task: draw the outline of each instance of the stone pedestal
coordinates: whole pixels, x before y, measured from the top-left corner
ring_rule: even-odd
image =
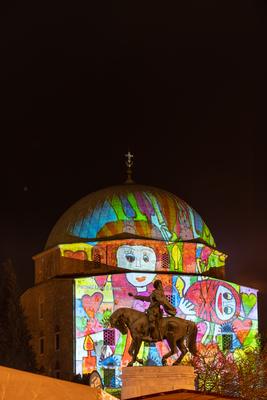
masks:
[[[182,366],[155,366],[133,367],[122,368],[122,386],[121,399],[124,400],[139,396],[180,389],[185,389],[194,390],[195,388],[194,384],[195,376],[193,367],[180,365]]]

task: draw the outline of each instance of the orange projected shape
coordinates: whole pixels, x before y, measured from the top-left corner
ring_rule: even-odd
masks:
[[[88,351],[90,351],[94,350],[94,343],[91,337],[89,335],[87,336],[86,337],[84,343],[84,349]]]
[[[80,260],[87,260],[88,258],[86,252],[81,250],[75,252],[71,250],[65,250],[64,253],[64,257]]]
[[[240,342],[240,343],[244,343],[245,340],[247,336],[248,335],[252,325],[252,321],[250,320],[246,320],[242,321],[237,319],[233,321],[233,327],[236,334]]]

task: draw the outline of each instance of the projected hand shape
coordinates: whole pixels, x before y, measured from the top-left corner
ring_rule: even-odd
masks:
[[[184,299],[186,298],[181,298],[179,306],[180,310],[186,315],[196,315],[196,313],[194,309],[195,306],[194,305],[191,301]]]

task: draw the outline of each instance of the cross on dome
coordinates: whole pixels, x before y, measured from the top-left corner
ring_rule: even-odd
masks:
[[[126,159],[125,163],[127,168],[127,178],[125,183],[128,184],[134,183],[134,181],[132,179],[132,174],[133,158],[134,158],[133,153],[132,155],[130,151],[129,150],[127,154],[125,154]]]
[[[134,158],[133,153],[132,155],[130,151],[129,150],[127,154],[125,154],[126,160],[126,166],[130,168],[131,168],[132,164],[133,166],[133,162],[132,158]]]

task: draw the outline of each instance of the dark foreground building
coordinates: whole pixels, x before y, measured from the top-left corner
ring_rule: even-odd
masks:
[[[27,315],[39,366],[48,375],[69,379],[75,374],[82,374],[97,370],[106,386],[121,387],[121,368],[127,365],[129,358],[128,352],[130,337],[108,327],[108,318],[115,309],[127,306],[143,311],[148,307],[148,303],[129,297],[128,292],[145,295],[151,293],[154,279],[161,279],[167,296],[177,310],[177,316],[195,321],[198,327],[197,343],[199,349],[210,347],[214,352],[230,350],[235,358],[235,352],[242,352],[244,348],[257,346],[256,338],[258,331],[257,300],[257,290],[225,281],[225,263],[227,256],[217,249],[213,237],[206,224],[195,210],[173,194],[157,188],[132,184],[127,184],[108,188],[88,195],[72,206],[59,220],[51,231],[44,251],[35,256],[35,285],[23,294],[22,301]],[[143,344],[140,350],[140,355],[147,365],[160,365],[162,355],[168,351],[166,343],[162,342],[150,346]]]

